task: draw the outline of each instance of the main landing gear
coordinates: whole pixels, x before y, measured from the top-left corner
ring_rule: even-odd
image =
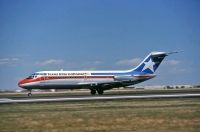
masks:
[[[28,97],[32,96],[31,90],[29,90]]]
[[[91,95],[95,95],[96,93],[96,92],[100,95],[102,95],[104,93],[103,89],[91,89]]]
[[[91,89],[91,93],[90,91],[91,95],[95,95],[96,94],[96,90],[95,89]]]

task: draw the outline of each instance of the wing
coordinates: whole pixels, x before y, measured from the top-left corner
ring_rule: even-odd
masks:
[[[108,82],[82,82],[78,84],[80,85],[84,88],[95,89],[100,89],[98,88],[105,90],[111,89],[113,88],[124,87],[137,84],[138,83],[142,82],[146,80],[150,79],[149,76],[144,75],[140,76],[142,75],[138,75],[134,76],[114,76],[114,81]]]

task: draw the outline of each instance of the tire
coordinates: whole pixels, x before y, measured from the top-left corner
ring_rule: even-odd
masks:
[[[99,95],[102,95],[104,93],[103,89],[98,89],[97,91]]]
[[[29,98],[31,96],[33,95],[30,93],[28,93]]]
[[[95,89],[91,89],[91,93],[90,91],[91,95],[95,95],[96,94],[96,90]]]

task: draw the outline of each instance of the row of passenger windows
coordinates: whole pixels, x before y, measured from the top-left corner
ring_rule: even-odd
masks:
[[[36,73],[32,74],[33,76],[36,75],[47,75],[47,73]]]
[[[51,77],[53,76],[49,77],[51,76],[47,76],[44,78],[55,79],[60,79],[73,78],[86,78],[83,76],[59,76]]]
[[[54,76],[56,77],[50,76],[40,76],[42,77],[52,79],[59,79],[72,78],[86,78],[83,76]],[[30,79],[37,78],[37,76],[34,76],[32,75],[30,76],[26,79]]]
[[[90,76],[40,76],[46,79],[60,79],[73,78],[90,78]],[[37,78],[37,76],[32,76],[34,75],[30,76],[26,79],[30,79]],[[100,78],[103,76],[91,76],[94,78]],[[108,75],[107,77],[103,77],[106,78],[110,78]]]

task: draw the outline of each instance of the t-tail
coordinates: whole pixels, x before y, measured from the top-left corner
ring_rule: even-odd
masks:
[[[110,71],[43,71],[37,72],[33,74],[29,77],[22,80],[18,83],[19,86],[26,89],[30,91],[27,96],[31,96],[31,90],[34,89],[90,89],[92,95],[96,94],[96,92],[99,94],[103,94],[104,91],[107,90],[114,88],[124,87],[134,85],[143,82],[152,78],[156,76],[155,75],[154,73],[157,69],[165,57],[173,53],[178,53],[176,52],[172,52],[168,53],[164,52],[152,52],[135,68],[130,70]]]
[[[136,73],[147,74],[154,74],[154,73],[157,69],[165,57],[169,55],[170,54],[177,53],[179,52],[167,52],[169,53],[163,52],[151,52],[136,68],[130,70],[131,73],[135,73],[136,71]]]

